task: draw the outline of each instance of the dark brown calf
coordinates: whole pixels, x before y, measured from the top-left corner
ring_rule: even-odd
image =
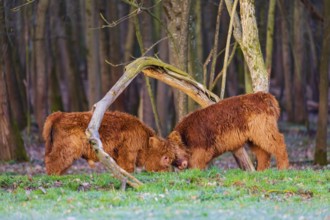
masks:
[[[120,166],[128,172],[133,172],[136,167],[143,167],[148,171],[162,171],[169,170],[171,164],[174,158],[174,154],[169,146],[167,141],[157,137],[154,131],[145,125],[135,117],[121,112],[106,112],[99,130],[100,137],[103,144],[104,151],[111,155],[118,164]],[[70,167],[74,160],[83,157],[92,166],[98,159],[92,149],[86,137],[85,132],[92,115],[90,112],[83,112],[67,113],[57,112],[48,116],[44,125],[43,136],[45,143],[45,160],[46,170],[48,174],[55,174],[59,175],[65,172],[66,169]]]
[[[263,170],[269,167],[271,155],[274,155],[277,161],[277,165],[278,169],[286,169],[289,165],[285,142],[283,136],[278,130],[277,123],[280,111],[278,103],[274,97],[267,93],[259,92],[257,93],[238,96],[226,99],[208,107],[194,112],[185,117],[174,129],[168,138],[171,142],[177,144],[181,150],[176,152],[176,160],[172,163],[182,169],[186,167],[187,160],[188,162],[188,167],[204,169],[211,160],[225,152],[230,151],[234,151],[244,146],[245,143],[248,143],[252,151],[256,156],[258,164],[257,170]]]

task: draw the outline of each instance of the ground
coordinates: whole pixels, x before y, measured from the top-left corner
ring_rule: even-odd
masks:
[[[282,133],[284,133],[288,151],[290,163],[292,169],[304,169],[308,168],[315,169],[330,169],[330,165],[327,167],[321,167],[313,165],[313,161],[316,131],[314,124],[309,130],[304,126],[291,125],[284,123],[279,124]],[[7,173],[24,174],[34,175],[37,174],[45,174],[45,169],[43,160],[44,154],[44,146],[42,142],[38,141],[36,137],[26,137],[29,135],[24,135],[25,137],[26,148],[30,159],[30,161],[25,163],[17,163],[13,162],[7,163],[0,163],[0,173],[7,172]],[[85,160],[79,158],[67,172],[69,174],[92,173],[102,173],[107,171],[101,163],[97,163],[95,169],[91,169]],[[230,153],[227,153],[214,160],[212,164],[222,169],[229,169],[238,168],[234,159]],[[329,151],[328,154],[328,161],[330,161],[330,150],[328,146]],[[328,133],[329,144],[330,140],[330,127]],[[275,166],[275,160],[271,165]]]
[[[308,131],[305,127],[284,124],[280,124],[281,129],[285,135],[291,164],[291,169],[287,171],[279,171],[273,168],[263,172],[250,173],[239,170],[231,154],[225,154],[213,162],[210,168],[204,171],[190,170],[178,173],[139,173],[134,175],[146,185],[139,189],[128,188],[125,192],[120,190],[120,183],[108,174],[101,164],[97,164],[96,169],[91,169],[84,160],[79,160],[69,169],[68,174],[60,177],[45,175],[43,160],[44,151],[43,144],[39,143],[29,135],[27,148],[31,161],[27,163],[0,163],[0,213],[1,219],[102,219],[106,218],[117,219],[253,219],[330,219],[330,166],[321,167],[312,165],[315,136],[315,128]]]

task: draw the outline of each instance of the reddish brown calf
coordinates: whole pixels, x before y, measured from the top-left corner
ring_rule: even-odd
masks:
[[[285,142],[283,136],[278,129],[277,122],[280,111],[278,103],[274,97],[267,93],[259,92],[257,93],[238,96],[226,99],[208,107],[194,112],[185,117],[174,129],[168,138],[171,142],[175,143],[181,148],[181,152],[176,151],[176,160],[172,163],[182,169],[185,168],[186,161],[188,161],[188,167],[204,169],[211,160],[225,152],[230,151],[234,151],[244,146],[245,143],[248,143],[252,151],[256,156],[258,164],[256,170],[263,170],[269,167],[271,155],[274,155],[277,161],[277,165],[278,169],[286,169],[289,165]]]
[[[156,135],[154,131],[145,125],[135,117],[131,115],[119,112],[106,112],[99,130],[100,138],[102,142],[105,152],[112,156],[119,166],[129,172],[133,172],[136,167],[143,167],[148,171],[162,171],[169,170],[171,164],[174,159],[174,154],[167,141],[160,138]],[[46,170],[48,174],[62,174],[70,167],[74,160],[82,157],[87,160],[90,165],[93,165],[98,159],[92,149],[86,137],[85,132],[92,115],[90,112],[83,112],[67,113],[57,112],[48,116],[44,125],[43,136],[45,143],[45,160]]]

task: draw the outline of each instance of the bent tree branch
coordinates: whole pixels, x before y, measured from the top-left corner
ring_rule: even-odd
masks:
[[[147,76],[152,77],[161,81],[184,92],[203,107],[205,107],[219,101],[219,97],[209,91],[201,84],[192,79],[191,76],[175,67],[152,57],[141,57],[126,66],[124,74],[122,76],[103,98],[93,106],[93,114],[90,122],[86,130],[86,134],[98,158],[112,173],[115,177],[123,182],[127,182],[130,186],[136,188],[143,184],[133,176],[117,165],[113,158],[104,152],[102,143],[100,139],[98,131],[105,112],[115,100],[138,74],[142,72]],[[241,168],[247,170],[255,170],[244,148],[238,152],[234,152]]]

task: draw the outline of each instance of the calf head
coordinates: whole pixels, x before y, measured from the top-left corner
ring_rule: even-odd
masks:
[[[170,171],[172,162],[175,158],[175,154],[172,147],[167,140],[162,139],[158,137],[150,137],[149,140],[149,146],[148,151],[146,157],[145,165],[145,169],[148,171]]]
[[[172,165],[176,167],[181,170],[185,169],[188,167],[188,163],[190,155],[189,151],[184,144],[181,137],[180,133],[176,131],[174,131],[169,134],[168,138],[167,138],[170,143],[170,144],[174,150],[175,155],[175,159],[173,160]]]

